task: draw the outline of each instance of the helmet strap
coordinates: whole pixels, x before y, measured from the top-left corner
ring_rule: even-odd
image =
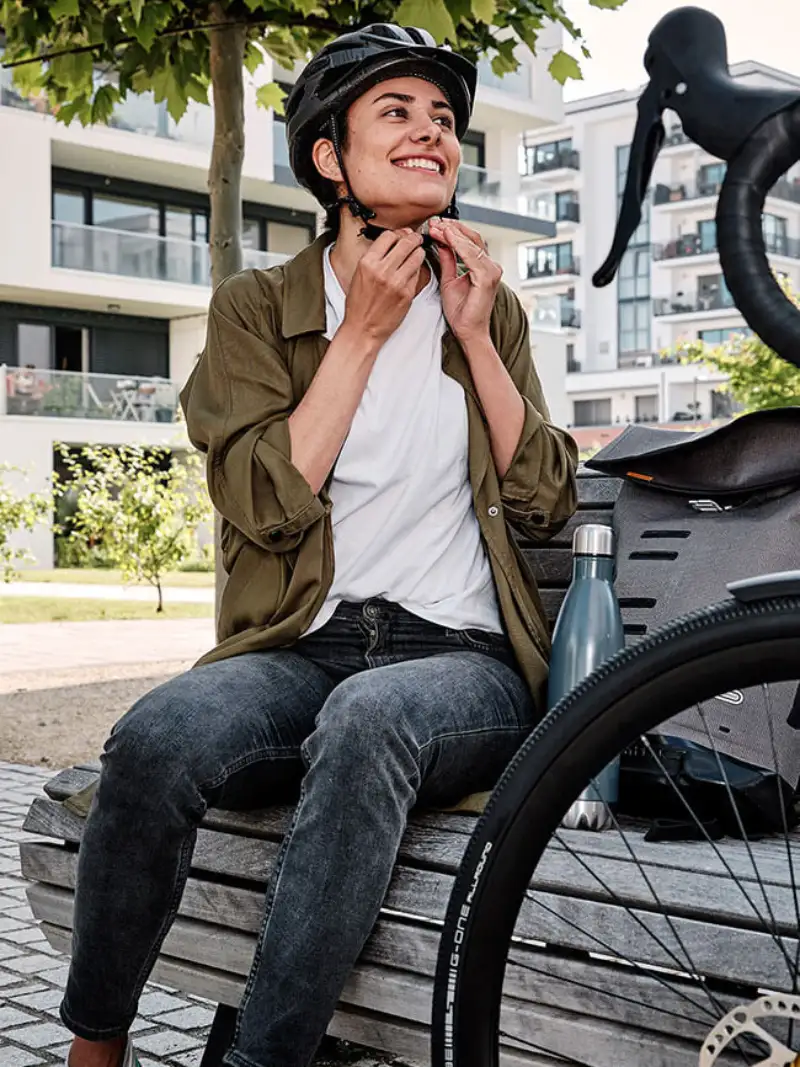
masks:
[[[337,206],[346,205],[355,218],[360,218],[367,223],[375,217],[375,213],[366,207],[355,197],[347,175],[343,157],[338,120],[337,115],[331,115],[328,123],[331,141],[347,192],[346,196],[338,198],[336,202]]]

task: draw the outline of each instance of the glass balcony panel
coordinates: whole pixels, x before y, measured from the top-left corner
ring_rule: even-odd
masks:
[[[172,423],[176,421],[179,404],[179,387],[176,382],[163,378],[70,372],[22,367],[0,367],[0,376],[5,376],[6,415],[98,419],[121,421]]]

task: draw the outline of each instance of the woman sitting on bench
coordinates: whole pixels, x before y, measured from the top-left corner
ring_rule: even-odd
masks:
[[[208,488],[222,519],[222,549],[228,578],[219,619],[220,642],[196,667],[145,695],[112,730],[80,853],[71,968],[61,1014],[75,1036],[68,1067],[132,1067],[137,1062],[128,1035],[141,993],[182,897],[198,825],[208,807],[253,808],[300,796],[268,889],[263,925],[226,1063],[234,1067],[304,1067],[311,1061],[384,898],[409,811],[415,805],[446,806],[493,785],[542,712],[549,642],[538,593],[506,526],[511,522],[528,537],[546,538],[563,526],[576,507],[576,449],[570,437],[550,423],[532,359],[525,313],[477,233],[456,220],[453,198],[476,85],[475,68],[421,31],[380,24],[340,38],[314,58],[292,91],[286,111],[293,172],[328,208],[329,232],[281,268],[240,272],[219,285],[212,298],[205,349],[182,395],[190,439],[208,455]]]

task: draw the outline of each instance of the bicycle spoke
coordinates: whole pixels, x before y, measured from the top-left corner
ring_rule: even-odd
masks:
[[[573,1067],[596,1067],[596,1065],[589,1064],[582,1060],[577,1060],[556,1051],[545,1048],[534,1043],[525,1038],[511,1034],[499,1028],[498,1036],[517,1043],[527,1048],[536,1053],[543,1054],[551,1058],[569,1065]]]
[[[652,929],[622,900],[588,864],[582,857],[563,840],[560,834],[556,831],[554,838],[597,882],[619,907],[623,909],[667,954],[678,970],[683,971],[685,966],[680,959]],[[722,1006],[714,998],[708,989],[701,983],[712,1006],[718,1012]],[[698,978],[702,977],[693,965],[691,971],[693,977]],[[625,957],[619,956],[629,963],[633,962]],[[669,921],[670,929],[674,930],[670,919]],[[689,955],[684,948],[685,953],[690,960]],[[656,899],[656,903],[660,905],[660,901]]]
[[[618,950],[595,935],[589,933],[573,921],[563,916],[542,902],[533,898],[533,891],[527,889],[526,896],[544,910],[548,912],[602,948],[614,958],[621,959],[640,973],[644,973],[669,990],[675,992],[674,987],[661,975],[637,961],[631,960],[620,955]],[[697,1002],[682,990],[679,995],[698,1010],[705,1012],[712,1021],[716,1022],[718,1017],[701,1003]],[[690,976],[702,984],[703,982],[702,976]]]
[[[719,771],[723,779],[727,795],[759,887],[770,919],[771,929],[768,931],[784,959],[790,979],[794,983],[796,973],[793,969],[792,961],[780,935],[774,913],[758,868],[746,830],[728,778],[701,707],[697,704],[697,709],[716,759]]]

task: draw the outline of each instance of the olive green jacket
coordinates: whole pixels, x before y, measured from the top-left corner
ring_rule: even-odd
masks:
[[[199,662],[206,663],[236,654],[289,645],[302,635],[321,608],[331,584],[334,568],[331,502],[325,487],[316,495],[292,462],[288,418],[307,390],[327,350],[323,263],[324,236],[282,266],[267,271],[248,270],[230,277],[215,290],[210,307],[206,345],[181,395],[190,440],[206,454],[209,493],[222,518],[221,548],[228,579],[222,597],[218,627],[220,643]],[[561,528],[575,510],[577,449],[569,435],[551,424],[531,355],[527,318],[513,291],[500,286],[491,321],[491,338],[525,402],[525,421],[517,450],[506,476],[500,481],[493,464],[488,429],[466,360],[454,336],[448,332],[443,339],[443,370],[465,388],[469,425],[469,467],[475,510],[491,565],[502,615],[524,676],[538,701],[546,678],[549,636],[536,584],[510,534],[509,522],[527,538],[543,540]]]

